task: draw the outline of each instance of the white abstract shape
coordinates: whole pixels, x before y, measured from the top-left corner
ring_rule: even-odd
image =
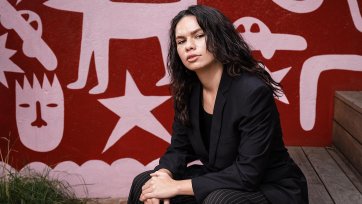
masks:
[[[29,169],[34,170],[39,173],[48,172],[50,178],[62,180],[69,183],[74,189],[76,196],[81,197],[99,198],[114,197],[127,197],[134,177],[145,171],[154,169],[157,164],[159,159],[154,160],[145,166],[136,160],[129,158],[123,158],[115,161],[110,165],[100,160],[90,160],[79,166],[79,165],[71,161],[65,161],[58,164],[53,169],[41,162],[32,162],[23,167],[19,172],[23,174],[27,174]],[[0,167],[5,166],[10,169],[14,169],[9,165],[0,161]],[[1,167],[0,172],[1,174]]]
[[[303,65],[301,72],[300,81],[300,122],[303,129],[307,131],[312,130],[315,124],[316,114],[316,101],[318,89],[318,81],[320,76],[322,72],[332,70],[360,71],[362,71],[362,55],[320,55],[318,56],[314,56],[306,60]]]
[[[347,0],[348,2],[349,7],[351,14],[353,22],[356,28],[361,32],[362,32],[362,18],[360,10],[358,4],[357,0]]]
[[[260,50],[264,58],[268,59],[272,58],[276,50],[305,50],[307,47],[307,43],[305,39],[301,36],[289,34],[285,34],[271,33],[270,29],[261,21],[259,19],[251,17],[244,17],[239,19],[234,22],[234,27],[237,28],[241,25],[244,27],[245,31],[244,33],[241,33],[246,42],[251,45],[252,50]],[[252,26],[258,26],[260,32],[252,32],[251,30]]]
[[[145,96],[141,94],[134,81],[130,74],[129,74],[127,70],[126,76],[125,95],[120,97],[111,98],[105,99],[99,99],[98,101],[110,110],[119,116],[120,118],[112,132],[103,151],[104,152],[112,146],[131,129],[137,126],[153,134],[166,142],[170,143],[171,136],[168,132],[163,126],[155,117],[151,112],[155,108],[170,98],[170,96]]]
[[[289,67],[273,72],[272,72],[265,66],[266,71],[270,74],[274,81],[281,83],[282,80],[289,71],[290,71],[291,67]],[[283,92],[279,97],[276,97],[276,99],[286,104],[289,104],[289,100],[288,99]]]
[[[168,34],[169,22],[180,10],[198,2],[195,0],[182,0],[178,2],[168,3],[135,3],[113,2],[109,0],[47,0],[44,4],[49,7],[61,10],[83,13],[83,23],[82,38],[80,56],[78,71],[78,79],[74,82],[69,84],[67,88],[74,89],[80,89],[85,87],[87,80],[92,53],[94,53],[96,72],[98,79],[98,85],[89,91],[92,95],[102,93],[107,89],[109,76],[108,70],[109,68],[109,39],[143,39],[153,37],[157,37],[160,43],[165,73],[164,77],[155,85],[160,86],[169,84],[169,80],[166,69]]]
[[[8,164],[3,162],[4,161],[0,161],[0,178],[5,178],[9,175],[17,172],[16,169],[15,169]]]
[[[25,76],[24,79],[23,87],[16,81],[16,121],[20,139],[23,145],[34,151],[41,152],[47,152],[56,148],[60,143],[63,136],[64,126],[64,98],[62,88],[55,74],[52,84],[49,82],[48,78],[44,74],[42,86],[34,74],[32,87]]]
[[[296,13],[307,13],[312,12],[316,10],[322,5],[323,1],[324,0],[271,0],[275,3],[281,7],[289,11]]]
[[[53,52],[45,42],[42,38],[42,23],[40,17],[35,12],[27,10],[18,11],[9,3],[5,0],[0,0],[0,21],[3,26],[7,29],[13,29],[19,36],[23,41],[23,51],[26,56],[32,58],[36,57],[39,61],[47,70],[52,71],[56,69],[57,65],[57,58]],[[30,24],[35,21],[37,25],[37,30],[35,30]],[[26,14],[30,17],[26,20],[20,15]]]
[[[7,49],[6,46],[7,37],[7,33],[0,36],[0,83],[1,83],[8,88],[8,84],[5,76],[5,72],[22,73],[24,73],[24,71],[13,62],[9,59],[17,52],[15,50]]]

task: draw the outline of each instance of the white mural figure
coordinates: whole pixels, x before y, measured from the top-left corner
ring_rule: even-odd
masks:
[[[62,88],[55,74],[52,84],[49,81],[45,74],[44,76],[42,86],[34,74],[33,81],[32,87],[26,77],[24,77],[24,82],[22,88],[17,81],[16,84],[16,121],[20,139],[23,145],[34,151],[41,152],[47,152],[56,148],[59,144],[63,136],[64,124],[64,98]]]
[[[6,46],[7,37],[7,33],[0,36],[0,83],[1,83],[8,88],[8,84],[5,76],[5,72],[22,73],[24,73],[24,71],[13,62],[9,59],[17,52],[15,50],[7,49]]]
[[[307,131],[312,130],[315,124],[316,114],[316,101],[318,89],[318,83],[319,77],[322,72],[332,70],[360,71],[362,71],[362,55],[317,55],[319,56],[314,56],[306,60],[303,65],[301,72],[300,81],[300,122],[303,129]]]
[[[291,67],[286,68],[273,72],[271,72],[265,65],[265,69],[271,76],[276,82],[280,83],[287,73],[290,71]],[[280,94],[280,97],[276,97],[276,99],[286,104],[289,104],[289,101],[285,95],[286,94]]]
[[[235,28],[238,28],[239,26],[243,26],[245,32],[240,33],[243,37],[246,42],[250,45],[252,50],[260,50],[264,58],[271,59],[274,55],[277,50],[291,50],[289,51],[298,50],[305,50],[307,47],[307,43],[305,39],[301,36],[289,34],[285,34],[273,33],[270,30],[263,22],[256,18],[250,17],[244,17],[237,20],[233,23]],[[291,67],[286,68],[273,72],[272,72],[266,67],[265,67],[272,77],[276,82],[281,82],[281,81],[289,71]],[[289,104],[287,97],[283,94],[277,99],[284,103]],[[253,32],[252,29],[253,25],[258,32]]]
[[[237,20],[233,23],[235,28],[238,28],[239,26],[243,26],[245,31],[241,33],[246,42],[251,46],[252,50],[260,50],[264,58],[268,59],[272,58],[276,50],[288,50],[292,51],[297,50],[305,50],[307,47],[307,43],[305,39],[301,36],[289,34],[272,33],[268,27],[260,20],[256,18],[250,17],[244,17]],[[259,32],[252,32],[253,25]]]
[[[151,112],[154,109],[163,103],[171,97],[169,96],[145,96],[141,94],[130,74],[127,71],[126,76],[125,95],[119,97],[104,99],[99,99],[100,103],[119,116],[120,118],[117,124],[113,130],[103,151],[104,152],[112,146],[122,137],[129,131],[133,128],[137,126],[149,132],[170,144],[171,136],[168,132],[162,125],[155,117]]]
[[[4,28],[9,29],[7,30],[13,29],[19,36],[23,41],[23,51],[26,56],[32,58],[36,57],[39,61],[47,70],[52,71],[56,69],[57,65],[57,59],[53,52],[45,42],[42,38],[42,23],[39,15],[34,12],[29,10],[25,10],[17,11],[8,1],[4,0],[0,0],[0,22]],[[37,26],[36,30],[29,24],[36,21]],[[21,15],[29,15],[28,20],[25,20]]]
[[[324,0],[272,0],[273,2],[277,4],[281,7],[289,11],[296,13],[307,13],[312,12],[316,10],[322,5],[323,1]]]
[[[358,4],[357,0],[347,0],[348,2],[349,7],[353,22],[356,28],[361,32],[362,32],[362,18],[360,10]]]
[[[89,71],[89,67],[91,59],[92,53],[94,53],[95,64],[98,81],[98,85],[92,88],[88,93],[95,94],[103,93],[107,89],[109,76],[109,39],[143,39],[152,37],[156,37],[159,39],[165,71],[165,76],[155,85],[160,86],[169,84],[169,79],[166,69],[166,64],[168,40],[168,30],[170,20],[181,10],[192,4],[196,4],[196,0],[182,0],[178,2],[168,3],[133,3],[113,2],[109,0],[47,0],[44,4],[49,7],[67,11],[78,12],[83,13],[83,23],[82,38],[80,56],[78,71],[78,79],[74,82],[69,84],[67,88],[74,89],[80,89],[85,87]]]

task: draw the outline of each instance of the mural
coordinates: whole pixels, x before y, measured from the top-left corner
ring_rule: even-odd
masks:
[[[308,131],[313,129],[315,123],[316,113],[316,107],[318,87],[318,80],[322,72],[332,70],[339,70],[358,71],[362,72],[362,56],[358,55],[321,55],[319,56],[314,56],[306,60],[303,65],[301,72],[300,83],[300,119],[301,125],[303,129]]]
[[[8,164],[0,161],[0,175],[5,174],[4,169],[23,172],[30,167],[38,171],[49,170],[51,176],[63,179],[74,185],[77,195],[93,197],[126,197],[133,177],[143,171],[153,168],[170,143],[173,115],[173,103],[169,90],[169,80],[166,69],[169,22],[177,12],[192,4],[204,4],[220,9],[231,21],[252,48],[254,56],[265,64],[265,68],[275,80],[283,84],[284,95],[276,99],[282,123],[285,143],[289,145],[323,146],[331,144],[333,105],[333,98],[335,90],[362,90],[362,19],[361,14],[362,2],[355,0],[330,1],[316,0],[259,0],[228,0],[222,1],[198,0],[5,0],[0,0],[0,146],[2,155],[7,155],[8,144],[11,148]]]
[[[56,76],[54,77],[52,85],[49,81],[46,76],[44,76],[42,86],[34,74],[32,87],[25,76],[22,88],[17,82],[16,85],[16,121],[20,139],[23,145],[34,151],[43,152],[47,152],[56,148],[61,141],[63,135],[64,125],[64,100],[62,88]]]
[[[154,116],[151,112],[152,110],[170,98],[170,96],[145,96],[140,93],[135,83],[129,73],[127,72],[126,76],[126,80],[125,95],[120,97],[104,99],[99,100],[102,104],[113,112],[121,117],[108,140],[103,152],[107,150],[131,129],[137,125],[141,128],[153,134],[166,142],[170,143],[171,139],[171,135],[167,131],[162,125]]]
[[[322,5],[323,1],[324,0],[303,0],[299,1],[287,0],[272,0],[273,2],[277,4],[281,7],[289,11],[296,13],[307,13],[312,12],[319,8]]]
[[[353,22],[356,28],[361,32],[362,32],[362,17],[360,11],[359,5],[357,0],[348,0],[348,3],[349,7]]]
[[[21,10],[17,11],[11,4],[4,0],[0,2],[1,24],[4,28],[9,30],[13,29],[20,37],[23,41],[23,51],[26,56],[32,58],[37,58],[46,69],[53,71],[57,66],[57,59],[52,51],[45,42],[41,39],[42,33],[42,23],[40,18],[38,14],[32,11],[28,10]],[[35,30],[30,24],[34,22],[37,25]],[[27,20],[24,19],[23,16],[27,16]]]
[[[168,25],[171,19],[177,14],[180,9],[196,3],[196,0],[182,0],[178,2],[159,4],[144,4],[118,3],[105,0],[50,0],[44,3],[47,6],[58,9],[75,12],[79,12],[83,13],[83,24],[82,33],[81,52],[80,56],[77,81],[68,85],[68,88],[75,89],[79,89],[85,86],[88,74],[91,57],[93,53],[94,55],[98,80],[98,85],[88,92],[94,94],[103,93],[106,89],[108,85],[108,71],[109,39],[134,39],[147,38],[155,36],[159,39],[164,66],[166,63],[168,40]],[[166,74],[157,84],[161,86],[170,83]]]
[[[12,61],[10,59],[16,52],[15,50],[7,49],[6,46],[7,37],[7,33],[6,33],[1,36],[0,37],[0,54],[1,52],[0,59],[0,81],[4,86],[8,88],[8,84],[5,76],[5,72],[22,73],[24,73],[25,72]]]

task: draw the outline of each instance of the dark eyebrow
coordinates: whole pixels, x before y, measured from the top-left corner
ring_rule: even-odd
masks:
[[[198,32],[203,30],[201,28],[197,28],[197,29],[191,32],[191,35],[193,35]],[[184,38],[184,36],[176,36],[176,39],[180,38]]]

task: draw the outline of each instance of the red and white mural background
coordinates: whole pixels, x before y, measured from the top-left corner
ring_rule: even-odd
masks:
[[[192,4],[205,4],[219,9],[231,20],[253,49],[256,58],[263,61],[274,79],[282,83],[285,95],[276,100],[281,117],[285,144],[290,145],[323,146],[331,144],[331,137],[334,90],[362,90],[362,19],[361,14],[362,2],[357,0],[328,1],[324,0],[262,0],[258,1],[248,0],[199,1],[193,0],[124,0],[0,0],[0,144],[2,156],[6,155],[10,144],[11,151],[8,164],[0,163],[18,171],[29,167],[39,170],[51,168],[51,175],[63,178],[72,184],[87,183],[88,193],[81,186],[75,187],[79,196],[100,197],[104,196],[121,197],[127,196],[132,178],[140,172],[154,167],[170,142],[173,111],[165,65],[167,50],[169,21],[179,11]]]

